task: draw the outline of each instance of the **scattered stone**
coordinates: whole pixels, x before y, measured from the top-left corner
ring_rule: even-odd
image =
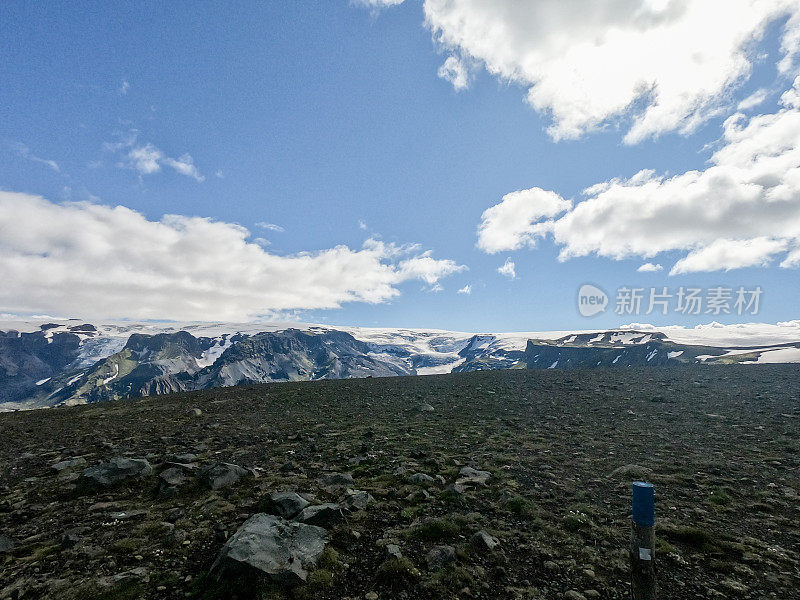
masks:
[[[387,559],[398,559],[402,558],[402,553],[398,545],[394,544],[386,544],[385,551]]]
[[[332,503],[326,503],[324,504],[308,506],[302,510],[296,518],[297,521],[311,525],[328,528],[343,521],[343,514],[339,505]]]
[[[51,469],[58,473],[66,471],[70,471],[76,468],[86,465],[86,460],[82,457],[75,458],[61,461],[51,465]]]
[[[73,547],[79,543],[82,538],[82,533],[85,528],[72,528],[64,531],[60,536],[59,540],[62,549],[68,549]]]
[[[185,515],[184,509],[180,508],[174,508],[166,513],[165,518],[166,521],[173,524]]]
[[[351,511],[356,510],[364,510],[370,502],[374,501],[374,498],[369,493],[365,491],[348,489],[340,503],[342,509]]]
[[[241,570],[252,570],[268,575],[273,581],[291,584],[304,582],[308,574],[307,570],[315,565],[327,542],[327,535],[324,529],[303,523],[285,521],[280,517],[259,513],[248,519],[226,543],[212,568],[212,572],[217,572],[220,577],[225,577]]]
[[[648,479],[652,476],[652,472],[650,469],[634,464],[629,464],[617,468],[612,471],[610,476],[626,480],[644,480]]]
[[[76,485],[79,492],[93,492],[110,487],[128,479],[150,475],[153,471],[150,463],[144,459],[137,459],[117,457],[105,463],[91,467],[83,471],[77,480]]]
[[[484,531],[478,531],[469,539],[473,547],[483,550],[492,550],[499,545],[499,541],[495,538]]]
[[[428,403],[422,403],[420,406],[420,411],[425,412],[434,412],[435,408],[431,405]]]
[[[289,519],[293,518],[297,515],[310,504],[307,500],[295,492],[275,492],[270,495],[268,503],[271,509],[270,511],[284,518]]]
[[[429,570],[433,571],[437,571],[449,564],[455,562],[456,558],[455,549],[451,546],[435,546],[427,553],[426,558]]]
[[[332,488],[353,486],[354,481],[351,473],[342,473],[334,472],[322,475],[319,479],[320,484],[324,487]]]
[[[189,410],[188,413],[191,416],[198,417],[203,415],[201,414],[203,414],[201,409],[196,407]]]
[[[564,600],[586,600],[586,597],[582,594],[574,590],[570,590],[564,593]]]
[[[218,463],[200,471],[198,478],[201,483],[213,490],[220,489],[232,485],[244,477],[251,473],[242,467],[229,463]]]
[[[5,553],[9,552],[14,549],[15,545],[12,539],[4,535],[0,535],[0,553]]]
[[[126,521],[137,520],[142,519],[148,515],[148,512],[144,510],[134,510],[130,511],[126,511],[114,512],[110,514],[111,518],[118,521]]]
[[[177,465],[168,468],[161,472],[159,476],[157,492],[159,496],[166,497],[174,496],[178,492],[178,488],[185,484],[190,479],[186,472],[186,470]]]
[[[445,493],[454,495],[459,496],[463,495],[465,493],[466,489],[464,485],[459,483],[452,483],[445,488]]]
[[[478,470],[468,466],[466,466],[461,468],[459,473],[460,477],[456,480],[456,484],[465,485],[485,485],[491,477],[491,472]]]
[[[409,482],[418,484],[423,483],[432,483],[435,481],[434,478],[424,473],[415,473],[408,478]]]
[[[373,591],[366,593],[364,597],[365,600],[378,600],[379,597],[377,593]]]
[[[601,596],[600,592],[594,589],[584,590],[583,595],[588,599],[596,599],[601,597]]]

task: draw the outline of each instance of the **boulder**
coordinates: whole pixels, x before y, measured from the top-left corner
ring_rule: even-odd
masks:
[[[481,550],[492,550],[499,545],[499,541],[495,538],[484,531],[477,531],[470,539],[471,546]]]
[[[341,508],[348,511],[359,510],[364,510],[370,502],[374,501],[374,499],[369,493],[365,491],[348,489],[340,502]]]
[[[491,472],[478,470],[468,466],[464,466],[459,473],[460,476],[455,483],[461,485],[485,485],[491,477]]]
[[[220,578],[243,571],[255,572],[266,575],[273,581],[290,584],[304,583],[308,574],[307,570],[315,565],[327,542],[327,535],[324,529],[315,526],[297,522],[289,522],[277,516],[260,513],[252,516],[243,524],[225,544],[212,568]]]
[[[72,459],[64,460],[51,465],[51,469],[56,472],[60,473],[64,471],[69,471],[86,465],[86,460],[82,457],[78,457]]]
[[[322,475],[319,479],[320,484],[324,487],[334,488],[341,487],[348,487],[353,485],[354,481],[352,475],[349,473],[342,473],[335,472]]]
[[[408,478],[409,483],[415,483],[419,484],[424,483],[432,483],[436,480],[434,478],[424,473],[415,473]]]
[[[270,508],[269,512],[273,512],[278,515],[284,518],[289,519],[293,518],[310,504],[307,500],[295,492],[275,492],[270,495],[268,504]]]
[[[250,473],[247,469],[231,463],[218,463],[201,470],[198,474],[198,478],[201,483],[213,490],[220,489],[232,485]]]
[[[385,550],[387,560],[388,559],[398,559],[402,558],[402,554],[401,550],[398,545],[390,543],[386,545]]]
[[[92,492],[112,486],[129,479],[150,475],[153,470],[147,459],[137,459],[117,457],[107,462],[86,469],[81,473],[76,482],[77,489],[81,492]]]
[[[426,556],[426,560],[429,570],[433,571],[437,571],[447,565],[455,562],[456,558],[455,549],[451,546],[435,546],[430,550]]]
[[[303,523],[327,528],[337,524],[344,520],[343,514],[341,508],[338,504],[329,503],[324,504],[308,506],[297,515],[296,520]]]

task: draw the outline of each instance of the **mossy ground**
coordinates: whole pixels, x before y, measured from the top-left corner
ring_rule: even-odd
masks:
[[[663,598],[796,598],[800,587],[800,480],[800,370],[795,366],[721,366],[653,369],[571,371],[499,371],[440,376],[276,384],[223,389],[92,406],[0,415],[0,533],[14,540],[15,549],[0,555],[0,599],[17,589],[27,598],[242,598],[361,598],[373,590],[381,598],[562,599],[566,590],[597,591],[603,599],[627,599],[630,476],[644,474],[656,485],[659,584]],[[333,500],[315,479],[329,471],[353,472],[356,488],[369,491],[376,501],[330,530],[330,546],[306,585],[290,590],[261,581],[230,591],[206,575],[224,542],[276,490],[289,489],[316,494],[319,501]],[[48,466],[67,457],[83,456],[89,465],[120,455],[146,457],[157,468],[170,454],[195,453],[200,463],[224,461],[255,469],[256,475],[215,493],[190,483],[174,498],[155,497],[156,475],[89,496],[76,494],[69,476],[58,476]],[[444,492],[464,465],[492,472],[489,482],[458,495]],[[434,545],[453,545],[457,561],[438,572],[429,571],[425,556]],[[468,538],[481,529],[500,539],[494,552],[473,547]],[[408,476],[419,471],[447,482],[409,484]],[[136,520],[114,520],[112,512],[146,510],[146,515]],[[79,542],[62,546],[61,533],[77,527]],[[401,546],[403,559],[387,557],[387,542]],[[418,410],[424,401],[436,408],[432,413]]]

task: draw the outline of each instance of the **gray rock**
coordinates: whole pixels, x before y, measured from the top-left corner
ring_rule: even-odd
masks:
[[[340,503],[341,507],[345,510],[364,510],[370,502],[374,501],[374,498],[366,491],[348,489],[346,492]]]
[[[652,474],[651,469],[634,464],[629,464],[617,468],[612,471],[610,475],[612,477],[625,480],[645,480],[650,478]]]
[[[386,558],[389,559],[398,559],[402,558],[402,553],[398,545],[394,544],[387,544],[385,548]]]
[[[200,471],[198,478],[201,483],[213,490],[220,489],[232,485],[250,473],[247,469],[231,463],[218,463]]]
[[[422,403],[420,406],[420,411],[425,412],[434,412],[435,408],[431,405],[428,403]]]
[[[296,520],[303,523],[327,528],[342,522],[344,517],[341,508],[338,504],[330,503],[324,503],[326,504],[308,506],[301,511],[296,518]]]
[[[335,472],[333,473],[329,473],[322,475],[319,479],[320,484],[325,487],[346,487],[353,486],[354,481],[351,473],[341,473]]]
[[[473,547],[483,550],[492,550],[499,545],[499,541],[495,538],[484,531],[479,531],[471,536],[470,541]]]
[[[459,483],[452,483],[445,488],[445,493],[450,494],[457,496],[461,496],[465,493],[466,489],[464,485]]]
[[[275,492],[270,495],[270,503],[271,507],[275,513],[284,518],[289,519],[293,518],[310,504],[307,500],[295,492]]]
[[[81,492],[91,492],[110,487],[128,479],[150,475],[153,471],[151,466],[147,460],[117,457],[105,463],[88,468],[82,472],[76,482],[77,489]]]
[[[302,523],[286,521],[280,517],[259,513],[249,518],[226,543],[211,570],[221,577],[243,570],[264,574],[274,581],[292,584],[300,583],[306,580],[308,569],[313,567],[322,553],[327,541],[327,534],[322,528]]]
[[[564,600],[586,600],[586,597],[582,594],[574,590],[570,590],[564,593]]]
[[[14,541],[10,538],[4,535],[0,535],[0,553],[6,553],[11,551],[15,546]]]
[[[491,472],[478,470],[471,467],[465,466],[459,472],[460,477],[456,481],[457,484],[464,485],[485,485],[491,477]]]
[[[59,473],[64,471],[68,471],[86,465],[86,461],[83,457],[79,457],[58,462],[52,465],[51,464],[51,469]]]
[[[434,478],[424,473],[415,473],[408,478],[409,482],[418,484],[423,483],[432,483],[435,481]]]
[[[59,539],[62,548],[67,549],[71,548],[78,544],[82,538],[82,534],[85,528],[72,528],[64,531],[61,535]]]
[[[148,512],[144,510],[133,510],[129,511],[125,511],[113,512],[110,515],[111,518],[118,521],[127,521],[140,520],[145,518],[148,514]]]
[[[435,546],[427,553],[426,558],[429,570],[433,571],[437,571],[449,564],[454,563],[456,559],[455,550],[452,546]]]
[[[188,415],[198,417],[203,415],[202,410],[199,408],[193,408],[188,411]]]

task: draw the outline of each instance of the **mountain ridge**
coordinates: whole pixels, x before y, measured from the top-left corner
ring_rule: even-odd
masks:
[[[21,330],[0,323],[0,411],[59,406],[266,382],[435,374],[511,368],[547,369],[716,364],[774,362],[800,362],[800,326],[760,337],[761,345],[689,344],[673,340],[665,331],[626,328],[583,332],[480,333],[476,334],[438,330],[339,327],[295,324],[137,324],[133,323],[99,324],[48,321],[39,323],[24,322]],[[708,330],[718,335],[719,326]]]

